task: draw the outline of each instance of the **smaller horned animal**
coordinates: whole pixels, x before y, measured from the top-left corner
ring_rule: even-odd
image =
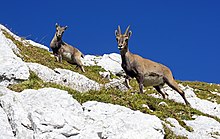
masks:
[[[167,67],[161,64],[142,57],[138,55],[134,54],[132,54],[129,50],[128,45],[128,41],[130,38],[132,33],[133,32],[129,31],[129,25],[127,28],[124,34],[121,33],[121,30],[119,25],[118,28],[115,32],[116,39],[118,44],[118,48],[120,51],[121,56],[122,60],[122,68],[123,68],[125,72],[127,77],[126,76],[125,82],[127,87],[130,88],[129,81],[130,78],[136,78],[137,81],[139,85],[140,93],[143,93],[143,86],[147,87],[148,86],[152,86],[165,98],[166,93],[164,94],[161,90],[165,83],[180,94],[184,100],[187,105],[191,104],[186,100],[184,91],[181,90],[178,86],[172,75],[172,74],[171,70]]]
[[[83,65],[81,61],[81,57],[83,58],[84,56],[78,49],[66,43],[62,40],[62,37],[64,32],[67,28],[67,26],[63,27],[62,27],[56,23],[56,32],[50,44],[50,46],[56,59],[56,61],[62,62],[62,59],[64,59],[68,62],[75,65],[80,68],[82,72],[85,72]]]

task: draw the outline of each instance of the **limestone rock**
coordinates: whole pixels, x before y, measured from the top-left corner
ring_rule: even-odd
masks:
[[[156,139],[160,139],[164,138],[164,133],[162,124],[161,124],[159,119],[155,116],[150,115],[141,113],[140,111],[134,111],[128,108],[122,106],[116,105],[97,102],[93,101],[90,101],[83,104],[84,112],[85,115],[89,126],[87,126],[83,132],[89,132],[83,136],[80,137],[85,138],[89,138],[89,136],[87,135],[98,133],[98,134],[100,138],[117,139],[143,139],[147,138]],[[92,126],[93,128],[90,127]]]
[[[111,81],[109,83],[105,84],[105,88],[112,88],[119,89],[121,91],[128,91],[128,89],[124,84],[125,80],[124,82],[124,79],[111,79]]]
[[[187,131],[186,129],[182,127],[176,119],[172,118],[169,118],[166,120],[172,124],[172,126],[169,124],[165,124],[177,135],[179,135],[187,137],[189,139],[201,138],[208,139],[213,139],[220,138],[220,123],[213,119],[208,117],[203,116],[199,116],[194,120],[185,120],[186,125],[194,129],[193,130],[192,132]]]
[[[13,131],[12,133],[12,129],[10,125],[6,114],[2,108],[0,106],[0,138],[3,139],[15,139],[14,136]]]
[[[21,58],[17,57],[14,53],[12,49],[15,48],[13,49],[17,48],[15,44],[10,40],[5,37],[1,29],[0,30],[0,68],[0,85],[5,86],[16,83],[20,81],[27,80],[29,76],[29,70],[25,63],[25,62],[22,61]]]
[[[113,139],[143,139],[145,138],[160,139],[164,138],[164,134],[163,127],[160,120],[155,116],[144,114],[139,111],[134,111],[128,108],[122,106],[92,101],[87,102],[81,105],[67,93],[68,92],[53,88],[45,88],[37,90],[28,89],[23,91],[20,93],[13,92],[6,88],[0,86],[0,94],[4,94],[0,98],[0,105],[8,117],[4,116],[2,120],[8,120],[10,124],[8,127],[9,137],[11,137],[13,131],[16,138],[35,139],[49,138],[60,139],[85,139],[89,138],[96,139],[104,138]],[[0,133],[5,132],[4,128],[0,128]],[[10,125],[12,129],[10,131]]]
[[[105,70],[110,72],[115,75],[123,75],[124,73],[124,72],[121,66],[121,56],[119,54],[115,53],[110,53],[112,54],[104,54],[103,56],[99,56],[87,55],[82,60],[84,64],[84,65],[89,66],[100,66],[105,69]]]
[[[27,63],[27,64],[30,69],[31,70],[37,74],[39,78],[46,82],[50,82],[63,85],[71,88],[77,91],[82,92],[86,92],[90,90],[99,90],[101,86],[100,84],[94,81],[89,79],[83,75],[80,74],[69,70],[64,69],[60,69],[58,68],[53,70],[47,67],[40,64],[34,63]]]

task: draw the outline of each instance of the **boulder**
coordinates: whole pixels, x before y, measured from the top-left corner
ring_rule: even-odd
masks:
[[[0,98],[0,105],[3,109],[7,117],[5,116],[1,119],[6,121],[6,126],[8,130],[8,135],[3,137],[10,137],[14,134],[16,138],[35,139],[49,138],[60,139],[84,139],[88,138],[95,139],[105,138],[112,139],[141,139],[148,138],[157,139],[164,138],[164,134],[163,127],[160,120],[155,116],[141,113],[140,111],[134,111],[128,108],[122,106],[92,101],[87,102],[82,105],[78,102],[70,95],[65,91],[53,88],[45,88],[37,90],[28,89],[23,91],[20,93],[14,92],[4,87],[0,87],[0,94],[4,94]],[[0,128],[0,133],[4,132],[6,128]],[[7,123],[8,120],[10,127]]]
[[[58,68],[53,70],[47,67],[37,63],[27,63],[27,64],[31,71],[35,72],[35,74],[44,81],[46,82],[50,82],[66,86],[71,88],[77,91],[82,92],[86,92],[90,90],[99,90],[101,86],[100,84],[94,81],[89,79],[85,76],[80,74],[79,73],[64,69],[60,69]]]
[[[191,132],[187,131],[186,129],[182,127],[176,119],[172,118],[167,118],[167,120],[170,124],[166,123],[167,126],[177,135],[184,136],[188,138],[189,139],[201,138],[208,139],[213,139],[220,138],[220,123],[215,120],[212,118],[207,117],[203,116],[198,116],[194,119],[196,120],[185,120],[186,125],[192,128],[194,130]],[[173,125],[170,125],[171,123]]]
[[[139,111],[134,111],[128,108],[122,106],[104,103],[102,103],[94,101],[88,101],[90,102],[83,103],[84,115],[85,113],[87,125],[83,131],[83,132],[87,134],[78,135],[82,138],[90,138],[91,134],[96,134],[96,132],[100,139],[144,139],[148,138],[153,139],[160,139],[164,138],[164,133],[165,135],[160,119],[155,116],[147,114],[144,114]]]
[[[25,63],[26,62],[23,62],[21,58],[17,57],[14,53],[13,50],[16,51],[17,49],[16,45],[10,40],[5,37],[1,29],[0,30],[0,64],[1,62],[0,69],[0,85],[5,86],[7,86],[11,84],[17,83],[24,80],[27,80],[29,76],[29,70]],[[19,53],[18,51],[17,53]]]
[[[100,66],[105,69],[105,70],[110,72],[115,75],[124,75],[124,72],[121,66],[121,56],[119,54],[115,53],[110,53],[112,54],[105,54],[102,56],[86,55],[82,61],[85,66]]]
[[[111,79],[110,82],[105,84],[105,88],[108,88],[106,89],[111,88],[120,89],[118,90],[125,92],[123,91],[128,91],[128,89],[125,85],[125,83],[124,85],[125,80],[121,78],[122,79]]]
[[[3,139],[15,139],[14,134],[13,134],[11,126],[9,122],[6,114],[2,108],[1,106],[0,109],[0,138]]]

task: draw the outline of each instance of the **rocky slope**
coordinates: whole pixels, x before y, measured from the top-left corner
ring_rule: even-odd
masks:
[[[120,65],[121,61],[119,54],[114,53],[101,56],[86,55],[83,62],[86,67],[87,73],[83,74],[73,66],[67,63],[56,63],[48,51],[47,47],[29,40],[25,40],[15,35],[2,25],[0,25],[0,134],[0,139],[19,138],[39,139],[52,138],[63,139],[67,138],[74,139],[114,139],[175,138],[220,138],[220,98],[219,94],[220,90],[220,85],[203,83],[183,82],[180,86],[186,93],[187,98],[191,104],[191,107],[186,107],[183,103],[182,98],[174,91],[167,86],[163,88],[169,95],[168,100],[164,100],[151,88],[147,88],[144,95],[138,94],[134,92],[137,88],[136,82],[132,80],[133,90],[128,90],[123,83],[123,71]]]

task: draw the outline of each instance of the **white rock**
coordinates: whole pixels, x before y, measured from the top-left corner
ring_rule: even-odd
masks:
[[[92,101],[84,103],[83,107],[65,91],[52,88],[45,88],[37,90],[28,89],[23,91],[20,93],[13,92],[6,88],[0,86],[0,94],[5,94],[0,97],[0,103],[7,116],[0,120],[7,120],[8,117],[12,130],[8,130],[11,134],[13,130],[16,135],[15,137],[18,138],[32,139],[34,138],[39,139],[44,138],[67,139],[67,138],[74,139],[100,139],[100,137],[105,137],[109,139],[143,139],[148,138],[157,139],[164,138],[164,134],[163,127],[160,120],[155,116],[144,114],[138,111],[134,111],[128,108],[121,106],[110,104],[108,104]],[[0,133],[3,133],[4,129],[0,127]]]
[[[82,60],[84,65],[87,66],[100,66],[105,69],[105,70],[110,72],[115,75],[123,75],[124,73],[124,72],[121,66],[121,56],[119,54],[115,53],[110,53],[112,54],[105,54],[102,56],[86,55]]]
[[[220,92],[212,92],[211,90],[211,93],[216,95],[220,96]]]
[[[86,92],[90,90],[99,90],[101,86],[100,84],[94,81],[89,79],[83,75],[80,74],[69,70],[61,69],[55,69],[53,70],[47,67],[40,64],[34,63],[27,63],[28,67],[38,75],[42,80],[46,82],[50,82],[67,86],[71,88],[80,92]]]
[[[109,79],[110,79],[110,72],[99,72],[99,74],[102,78]]]
[[[23,43],[27,45],[30,44],[36,47],[42,48],[43,49],[47,49],[45,50],[49,51],[49,48],[46,46],[35,42],[31,40],[22,40]]]
[[[12,129],[10,125],[6,114],[2,108],[0,106],[0,138],[3,139],[15,139],[14,136],[13,131],[12,133]]]
[[[97,133],[97,131],[99,131],[99,135],[104,138],[113,139],[144,139],[148,138],[155,139],[159,139],[164,137],[164,134],[163,127],[159,119],[155,116],[144,114],[138,111],[133,111],[130,109],[122,106],[91,101],[83,104],[85,116],[86,116],[88,122],[86,128],[83,132],[87,132],[86,136],[79,136],[82,138],[87,138],[92,134]],[[93,126],[93,128],[90,127]]]
[[[111,81],[110,82],[105,84],[105,88],[115,88],[120,90],[121,91],[128,91],[128,89],[124,84],[124,79],[111,79]]]
[[[0,97],[0,103],[2,107],[7,115],[7,118],[9,122],[12,129],[11,132],[13,132],[16,136],[18,138],[31,138],[33,134],[33,131],[28,129],[27,131],[27,127],[31,127],[31,123],[28,118],[27,116],[28,114],[24,109],[21,103],[20,104],[20,99],[15,92],[3,87],[0,87],[0,94],[6,94]]]
[[[9,30],[4,26],[0,24],[0,31],[2,29],[6,30],[9,34],[15,38],[15,40],[17,40],[21,42],[25,45],[31,44],[32,45],[40,48],[45,49],[48,51],[49,51],[49,48],[48,47],[41,44],[35,42],[31,40],[26,40],[16,35]]]
[[[121,65],[121,57],[120,55],[115,53],[110,53],[112,54],[104,54],[101,60],[99,61],[98,61],[97,65],[102,67],[103,68],[107,71],[110,71],[111,73],[116,75],[117,74],[121,75],[122,74],[124,73],[122,68]]]
[[[88,66],[97,66],[98,60],[99,62],[102,58],[102,56],[101,56],[87,55],[86,54],[82,60],[81,58],[83,65]]]
[[[159,103],[158,106],[168,106],[167,103],[162,101],[162,102]]]
[[[16,46],[13,42],[6,38],[0,29],[0,67],[0,85],[5,86],[7,86],[11,84],[16,83],[23,80],[27,80],[29,76],[29,70],[25,63],[20,58],[15,55],[12,49],[14,48],[15,50]]]
[[[45,89],[33,90],[29,89],[24,91],[20,93],[11,92],[6,89],[4,90],[9,92],[0,98],[0,102],[10,120],[10,123],[15,133],[17,138],[37,138],[52,137],[53,135],[58,138],[62,136],[66,138],[67,135],[70,136],[77,134],[79,134],[79,130],[83,127],[84,121],[83,112],[80,104],[69,95],[66,91],[62,91],[57,89],[49,88],[43,88]],[[3,89],[0,90],[3,91]],[[53,134],[50,133],[53,132]]]
[[[194,120],[185,120],[186,125],[193,128],[193,131],[191,132],[188,131],[180,125],[179,124],[177,120],[172,118],[168,118],[167,121],[168,121],[173,125],[165,124],[177,135],[179,135],[184,136],[190,139],[202,138],[207,139],[213,139],[220,138],[220,123],[213,119],[208,117],[203,116],[199,116]]]

